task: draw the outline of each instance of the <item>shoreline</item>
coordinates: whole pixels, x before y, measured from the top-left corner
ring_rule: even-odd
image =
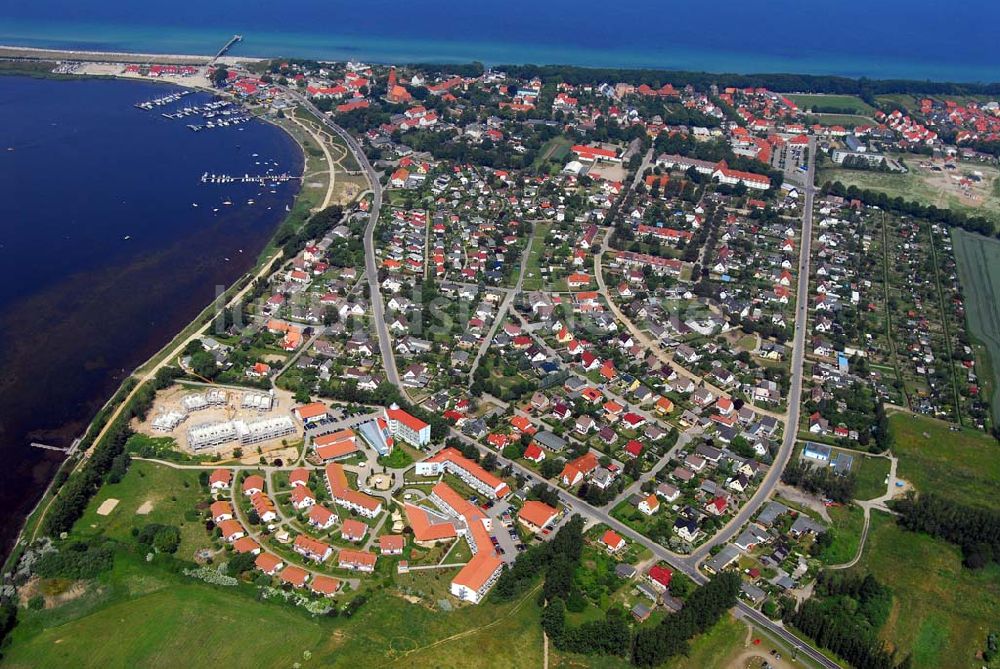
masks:
[[[225,291],[206,305],[165,343],[128,373],[92,415],[78,436],[80,440],[93,429],[98,418],[107,410],[118,410],[112,404],[130,380],[136,379],[136,389],[144,383],[139,377],[143,370],[160,363],[159,359],[210,322],[220,301],[224,304],[246,287],[264,267],[273,268],[274,263],[280,259],[274,251],[267,255],[278,232],[290,218],[294,206],[302,195],[301,187],[294,197],[289,211],[280,219],[251,267],[226,287]],[[0,554],[5,572],[12,568],[12,561],[20,554],[19,547],[24,539],[25,532],[36,515],[50,504],[55,497],[52,488],[64,467],[71,466],[66,474],[71,474],[88,459],[86,455],[80,456],[81,450],[66,457],[54,470],[42,494],[32,508],[20,521],[20,526],[10,545],[0,547]],[[114,75],[73,74],[69,75],[54,75],[50,78],[68,81],[85,78],[148,82],[175,85],[179,87],[202,92],[214,92],[192,82],[185,83],[173,80],[154,80]],[[280,124],[260,116],[254,116],[260,121],[280,130],[293,141],[298,148],[304,171],[307,154],[306,149],[296,136]],[[89,448],[95,447],[110,420],[105,425],[101,426]],[[32,76],[13,71],[10,76]],[[128,400],[127,392],[119,406]]]

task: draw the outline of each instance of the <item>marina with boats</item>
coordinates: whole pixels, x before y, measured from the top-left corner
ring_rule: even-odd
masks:
[[[185,96],[195,92],[191,90],[182,90],[171,94],[164,96],[141,102],[134,104],[136,108],[148,111],[158,107],[162,107],[176,102]]]
[[[218,99],[199,105],[190,105],[169,111],[160,112],[162,117],[172,120],[192,119],[200,117],[201,121],[187,124],[188,128],[196,132],[203,130],[239,126],[248,122],[254,117],[237,104],[229,100]],[[169,95],[138,103],[133,106],[139,109],[148,111],[156,108],[160,108],[173,104],[194,91],[184,90]]]

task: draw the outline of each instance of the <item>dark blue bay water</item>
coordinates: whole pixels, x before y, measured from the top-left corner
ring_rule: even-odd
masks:
[[[0,461],[0,536],[5,546],[57,467],[60,454],[28,447],[32,441],[64,446],[71,442],[129,371],[165,344],[215,296],[217,286],[228,285],[250,268],[282,219],[297,190],[296,181],[277,186],[274,193],[255,185],[201,184],[201,173],[263,173],[268,167],[301,175],[302,157],[298,146],[282,130],[257,120],[243,126],[194,133],[184,126],[188,121],[164,119],[158,111],[138,111],[133,104],[178,90],[170,86],[109,80],[60,81],[0,76],[0,295]],[[205,103],[211,96],[199,93],[184,97],[182,104]]]
[[[994,36],[1000,20],[1000,2],[941,2],[937,0],[844,0],[820,3],[797,0],[678,2],[674,0],[564,0],[488,2],[452,0],[430,2],[297,0],[277,3],[218,0],[208,3],[186,3],[173,0],[107,0],[97,3],[68,0],[6,1],[0,9],[0,43],[28,46],[175,53],[214,53],[232,33],[244,33],[247,41],[235,49],[237,54],[403,62],[559,63],[594,66],[641,67],[739,73],[786,72],[961,81],[998,81],[1000,64]]]

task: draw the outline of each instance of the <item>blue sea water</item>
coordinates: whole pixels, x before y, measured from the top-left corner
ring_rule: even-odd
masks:
[[[284,131],[258,120],[235,128],[193,132],[184,126],[191,120],[167,120],[157,111],[140,111],[132,105],[179,90],[171,86],[116,80],[60,81],[0,76],[0,368],[0,540],[9,541],[19,518],[42,492],[59,460],[57,453],[30,448],[31,441],[67,446],[127,374],[165,344],[213,299],[219,286],[227,286],[252,267],[264,245],[282,221],[299,185],[293,180],[271,190],[248,184],[202,184],[202,172],[238,174],[264,172],[268,167],[301,175],[302,151]],[[208,102],[209,94],[197,93],[184,97],[178,105]]]
[[[260,56],[282,55],[331,59],[361,59],[379,62],[458,62],[564,64],[747,73],[784,72],[959,81],[998,81],[1000,62],[994,35],[1000,23],[1000,2],[942,2],[935,0],[844,0],[820,3],[797,0],[682,2],[675,0],[545,0],[399,2],[395,0],[293,0],[277,3],[219,0],[209,3],[186,3],[173,0],[104,0],[98,4],[71,0],[36,0],[20,3],[9,0],[0,9],[0,43],[29,46],[173,53],[213,53],[234,32],[247,38],[233,53]]]

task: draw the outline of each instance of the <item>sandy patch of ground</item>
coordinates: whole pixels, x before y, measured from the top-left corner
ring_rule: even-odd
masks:
[[[742,653],[729,663],[728,669],[760,669],[766,665],[774,669],[792,669],[796,666],[787,661],[783,656],[780,660],[769,654],[756,650],[749,650]]]
[[[777,489],[778,494],[790,501],[794,503],[799,504],[814,511],[820,515],[822,519],[828,523],[832,522],[826,506],[821,499],[813,495],[810,495],[798,489],[779,482]]]
[[[82,596],[87,590],[86,581],[75,581],[67,579],[42,579],[37,576],[33,576],[22,586],[18,590],[19,603],[23,607],[27,607],[29,601],[37,595],[41,595],[44,599],[46,609],[54,608]]]
[[[147,515],[153,510],[154,506],[152,500],[147,500],[134,512],[138,515]]]
[[[120,500],[113,498],[105,499],[98,508],[96,513],[101,516],[107,516],[116,508]]]

